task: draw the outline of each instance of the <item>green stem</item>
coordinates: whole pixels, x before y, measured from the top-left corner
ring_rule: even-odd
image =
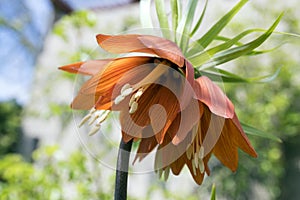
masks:
[[[115,186],[115,190],[114,199],[117,200],[126,200],[127,198],[127,187],[128,171],[128,167],[130,155],[130,153],[132,145],[132,140],[126,143],[121,139],[119,148],[117,164],[116,173]]]

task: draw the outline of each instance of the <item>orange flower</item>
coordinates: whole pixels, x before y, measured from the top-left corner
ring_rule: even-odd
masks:
[[[194,80],[194,68],[184,57],[180,49],[171,41],[158,37],[146,35],[123,35],[117,36],[97,35],[98,44],[106,51],[119,54],[130,53],[120,58],[81,62],[60,67],[60,69],[73,73],[77,73],[92,76],[82,87],[71,105],[73,109],[92,109],[82,121],[81,125],[90,119],[90,124],[95,124],[90,134],[96,133],[100,128],[101,124],[112,110],[120,111],[120,119],[123,140],[127,142],[133,139],[140,142],[135,160],[141,160],[158,146],[155,163],[155,168],[160,174],[164,172],[167,179],[170,169],[177,176],[186,163],[195,181],[201,185],[205,172],[209,174],[207,163],[212,153],[226,166],[235,172],[238,161],[237,149],[240,148],[252,156],[257,156],[242,129],[234,111],[234,106],[218,86],[211,82],[208,78],[203,76]],[[132,54],[132,52],[140,54]]]
[[[238,164],[238,148],[252,156],[257,157],[256,153],[243,130],[234,110],[234,106],[218,86],[213,83],[209,78],[203,76],[195,80],[194,87],[195,97],[185,109],[179,113],[168,130],[163,143],[159,145],[156,157],[155,165],[160,174],[165,173],[165,178],[168,177],[169,171],[172,170],[173,174],[178,175],[186,163],[196,183],[201,184],[203,180],[205,171],[209,176],[210,172],[208,162],[212,153],[226,166],[234,172],[237,168]],[[147,151],[141,143],[137,152],[144,153]],[[195,110],[200,111],[200,115],[196,115]],[[137,155],[142,160],[143,154]],[[186,119],[180,123],[180,118]]]

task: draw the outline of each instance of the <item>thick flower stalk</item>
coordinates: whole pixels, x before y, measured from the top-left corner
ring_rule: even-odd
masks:
[[[204,75],[194,80],[194,69],[191,63],[186,59],[176,44],[169,40],[154,36],[146,35],[124,35],[112,36],[99,34],[97,38],[98,44],[105,50],[111,53],[128,55],[118,58],[81,62],[60,67],[60,69],[73,73],[92,76],[82,87],[73,101],[71,108],[76,109],[90,110],[89,114],[83,119],[81,125],[88,122],[92,127],[90,134],[96,133],[100,128],[102,123],[107,117],[111,111],[119,111],[122,136],[124,142],[134,141],[139,143],[135,160],[140,161],[156,148],[155,169],[161,176],[163,172],[166,180],[171,170],[176,176],[180,173],[184,165],[187,165],[196,183],[201,184],[205,173],[209,175],[208,162],[212,153],[226,166],[234,172],[238,167],[238,147],[255,158],[257,155],[244,132],[235,113],[233,105],[220,88]]]

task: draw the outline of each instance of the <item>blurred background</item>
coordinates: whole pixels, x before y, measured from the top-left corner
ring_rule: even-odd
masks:
[[[0,72],[0,199],[112,199],[114,187],[114,167],[116,160],[119,140],[121,136],[117,122],[117,116],[113,115],[98,134],[91,137],[87,136],[88,127],[77,129],[77,123],[85,113],[80,111],[71,111],[69,105],[84,78],[58,71],[57,67],[73,62],[110,56],[98,49],[95,37],[97,33],[112,34],[134,32],[141,27],[139,20],[139,2],[132,0],[38,0],[0,0],[0,57],[1,61]],[[218,199],[300,199],[300,78],[300,38],[289,37],[274,33],[262,49],[280,47],[266,54],[239,59],[223,66],[246,77],[251,77],[271,74],[281,67],[281,71],[277,78],[271,82],[262,84],[225,84],[226,93],[235,105],[238,116],[242,121],[281,139],[281,142],[255,136],[248,136],[260,156],[256,160],[241,152],[238,171],[234,174],[213,158],[210,160],[211,176],[207,177],[201,186],[196,185],[186,169],[178,176],[171,175],[167,182],[158,179],[156,174],[150,170],[153,166],[153,159],[145,159],[146,170],[131,174],[129,178],[129,199],[208,199],[212,183],[216,184]],[[222,34],[232,37],[243,30],[250,28],[267,28],[281,12],[286,12],[277,30],[300,34],[300,14],[297,9],[300,5],[299,0],[280,1],[262,0],[249,2],[227,27]],[[226,13],[238,1],[234,0],[218,0],[209,2],[203,33],[214,22]]]

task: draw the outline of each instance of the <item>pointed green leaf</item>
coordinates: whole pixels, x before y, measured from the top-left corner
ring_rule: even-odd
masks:
[[[263,54],[271,52],[277,49],[283,45],[284,44],[281,44],[273,48],[264,50],[255,51],[255,50],[251,51],[245,55],[250,56],[251,56]]]
[[[195,66],[199,66],[203,64],[208,60],[212,58],[213,55],[219,52],[227,49],[235,45],[244,37],[252,33],[257,32],[259,32],[263,29],[250,29],[241,33],[232,39],[227,39],[226,37],[226,42],[225,42],[206,51],[203,51],[192,56],[188,57],[188,58],[193,65]]]
[[[212,186],[212,187],[210,200],[216,200],[216,187],[214,183]]]
[[[195,73],[197,78],[202,75],[209,77],[212,80],[216,82],[221,82],[236,83],[240,82],[241,83],[264,83],[269,82],[275,79],[278,75],[281,69],[282,68],[277,69],[274,74],[264,76],[247,78],[238,75],[222,69],[215,68],[211,68],[211,69],[203,71],[198,71],[198,73]]]
[[[140,3],[140,13],[144,13],[142,14],[140,14],[140,19],[141,25],[145,28],[153,28],[153,26],[151,16],[150,10],[151,6],[151,0],[141,0]]]
[[[197,6],[198,0],[189,0],[187,7],[185,12],[184,12],[179,24],[176,32],[179,34],[179,40],[177,41],[183,53],[185,53],[187,48],[188,44],[190,38],[189,35],[193,21],[195,12]]]
[[[177,1],[179,0],[171,0],[170,2],[171,6],[172,18],[172,29],[175,35],[174,39],[175,37],[176,39],[176,30],[178,25],[179,17],[179,10],[180,2]]]
[[[191,38],[198,30],[202,22],[206,12],[208,1],[209,0],[206,0],[205,3],[205,4],[199,19],[196,24],[190,35]]]
[[[170,39],[171,39],[170,35],[170,31],[169,26],[168,17],[166,13],[164,0],[155,0],[156,11],[160,26],[160,27],[165,38]]]
[[[274,80],[279,74],[281,70],[281,68],[278,68],[273,74],[259,77],[249,78],[250,83],[251,82],[262,83],[266,83]]]
[[[278,24],[282,16],[282,13],[276,20],[270,28],[262,35],[256,39],[252,41],[241,46],[240,46],[223,51],[218,53],[213,56],[210,62],[204,64],[199,68],[201,69],[205,69],[209,68],[214,67],[216,66],[232,60],[251,52],[254,49],[261,45],[272,33]]]
[[[270,139],[278,142],[282,142],[283,141],[279,138],[275,136],[264,132],[253,127],[242,122],[241,123],[241,124],[245,133],[252,135],[258,136]]]
[[[217,36],[223,29],[231,20],[245,4],[246,2],[247,4],[248,0],[242,0],[235,6],[225,15],[215,24],[214,24],[212,28],[210,28],[206,34],[205,34],[199,39],[195,42],[197,47],[198,44],[199,45],[203,47],[205,49]],[[192,52],[188,52],[188,55],[192,55],[195,54],[194,50],[190,51]]]
[[[209,78],[213,81],[215,82],[219,82],[236,83],[246,83],[250,82],[248,80],[241,77],[237,77],[233,76],[232,77],[219,73],[207,71],[202,71],[198,74],[204,75],[202,76],[207,76]],[[198,78],[197,76],[196,78]]]

